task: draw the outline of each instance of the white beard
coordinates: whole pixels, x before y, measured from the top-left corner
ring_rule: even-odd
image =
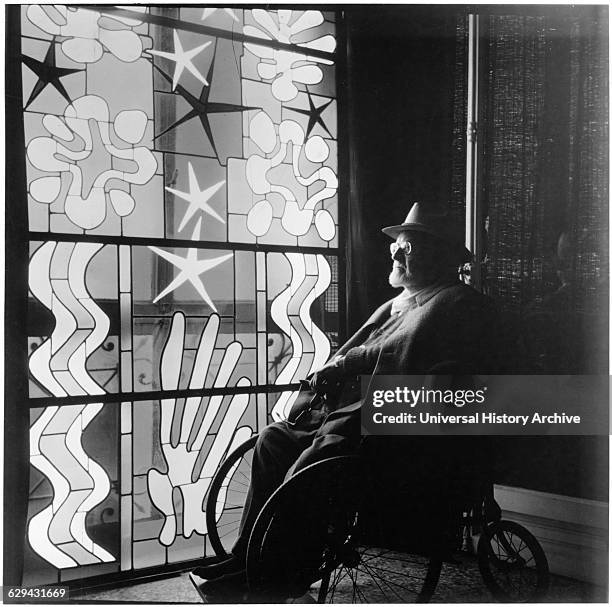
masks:
[[[389,275],[388,279],[389,285],[395,288],[400,288],[405,286],[406,276],[404,270],[400,268],[394,268]]]

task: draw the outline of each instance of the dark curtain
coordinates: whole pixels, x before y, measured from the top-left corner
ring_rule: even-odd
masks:
[[[486,131],[483,191],[489,217],[488,248],[488,289],[506,310],[523,315],[546,302],[546,297],[565,283],[567,304],[573,313],[607,314],[607,303],[602,296],[606,291],[608,235],[607,207],[608,203],[608,90],[607,6],[566,9],[556,7],[543,16],[496,15],[488,17],[487,74],[484,123]]]
[[[485,89],[480,134],[485,149],[481,195],[488,220],[487,288],[502,310],[510,338],[525,335],[524,322],[548,309],[573,312],[565,319],[569,337],[562,345],[567,353],[578,342],[581,355],[546,361],[550,372],[600,370],[607,362],[607,146],[607,7],[514,7],[521,14],[503,15],[500,8],[482,19],[490,28],[481,49]],[[349,336],[377,306],[395,294],[386,282],[389,271],[388,239],[379,232],[381,226],[402,222],[413,200],[448,209],[462,226],[465,212],[465,149],[467,56],[465,7],[368,7],[345,10],[348,55],[346,89],[349,168],[347,268],[347,307]],[[498,483],[594,499],[607,499],[607,441],[585,437],[512,437],[498,442]],[[517,358],[500,345],[508,357],[509,370],[528,372],[524,354],[525,344],[516,344]]]
[[[559,7],[520,15],[491,15],[486,18],[484,116],[485,150],[482,189],[488,217],[486,287],[502,309],[509,333],[514,336],[517,356],[510,369],[518,373],[608,373],[608,87],[607,6]],[[608,495],[608,437],[552,437],[506,437],[498,440],[498,483],[605,501]]]
[[[450,211],[456,219],[459,231],[463,229],[465,202],[465,122],[466,36],[465,19],[460,8],[448,6],[353,6],[344,11],[348,52],[346,88],[346,101],[349,166],[347,269],[347,301],[348,335],[352,334],[380,304],[397,294],[388,284],[390,265],[388,237],[379,232],[383,226],[401,223],[415,200],[437,209]]]

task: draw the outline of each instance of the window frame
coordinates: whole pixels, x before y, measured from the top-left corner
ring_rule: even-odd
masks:
[[[126,392],[120,391],[98,395],[57,397],[30,397],[28,383],[28,267],[30,242],[40,241],[69,242],[94,242],[112,245],[146,245],[270,253],[303,252],[337,257],[338,278],[338,344],[345,342],[347,330],[346,307],[346,260],[348,225],[348,173],[347,122],[345,88],[342,83],[346,81],[346,35],[342,11],[335,11],[337,45],[333,57],[336,69],[338,168],[338,246],[334,248],[289,246],[177,239],[79,234],[31,231],[28,224],[28,205],[21,69],[21,4],[6,7],[7,44],[6,52],[6,150],[19,150],[6,156],[5,253],[5,406],[4,467],[5,481],[4,504],[4,585],[19,585],[22,581],[24,550],[27,532],[30,409],[43,407],[93,403],[111,403],[119,409],[121,402],[155,401],[161,399],[248,393],[254,395],[298,390],[300,383],[255,385],[247,387],[193,389]],[[135,13],[125,8],[104,8],[105,12],[112,12],[118,16],[135,16],[148,23],[239,41],[251,41],[260,45],[304,54],[304,49],[298,46],[251,37],[239,33],[174,19],[163,15]],[[146,577],[159,576],[186,569],[190,560],[151,567],[109,573],[61,581],[59,568],[57,584],[79,589]],[[331,57],[328,52],[308,49],[309,55]],[[120,435],[118,435],[119,463],[120,468]],[[5,524],[13,518],[17,524]],[[121,565],[120,553],[116,562]]]

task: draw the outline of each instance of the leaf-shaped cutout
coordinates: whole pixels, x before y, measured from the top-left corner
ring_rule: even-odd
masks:
[[[326,210],[322,209],[317,212],[315,216],[315,225],[321,238],[326,241],[330,241],[334,238],[336,231],[334,221],[330,213]]]
[[[272,206],[268,201],[264,199],[255,204],[249,212],[247,219],[247,228],[254,235],[259,237],[265,235],[268,231],[272,222],[273,210]]]
[[[109,193],[109,197],[114,210],[119,216],[123,217],[128,215],[135,209],[135,202],[132,196],[128,193],[122,190],[112,189]]]
[[[61,188],[61,178],[58,176],[51,176],[49,177],[43,177],[35,180],[30,183],[29,190],[31,195],[36,201],[47,204],[53,202],[59,195]]]

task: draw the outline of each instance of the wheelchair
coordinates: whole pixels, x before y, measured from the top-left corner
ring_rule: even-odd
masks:
[[[394,474],[381,474],[379,451],[380,441],[364,453],[328,458],[302,469],[286,480],[269,499],[259,514],[250,536],[247,554],[247,573],[250,595],[268,602],[277,602],[315,592],[319,603],[346,603],[429,602],[435,591],[444,562],[454,562],[453,555],[474,526],[481,530],[476,552],[479,567],[483,580],[495,599],[501,602],[532,602],[542,600],[548,588],[549,574],[546,556],[535,537],[521,525],[501,519],[501,511],[493,499],[493,484],[473,501],[473,488],[467,491],[464,474],[453,475],[456,482],[435,482],[435,490],[413,491],[424,483],[412,476],[408,489],[390,481]],[[226,555],[237,535],[250,478],[250,462],[257,435],[231,453],[220,467],[211,484],[206,503],[208,536],[215,553],[220,556]]]

